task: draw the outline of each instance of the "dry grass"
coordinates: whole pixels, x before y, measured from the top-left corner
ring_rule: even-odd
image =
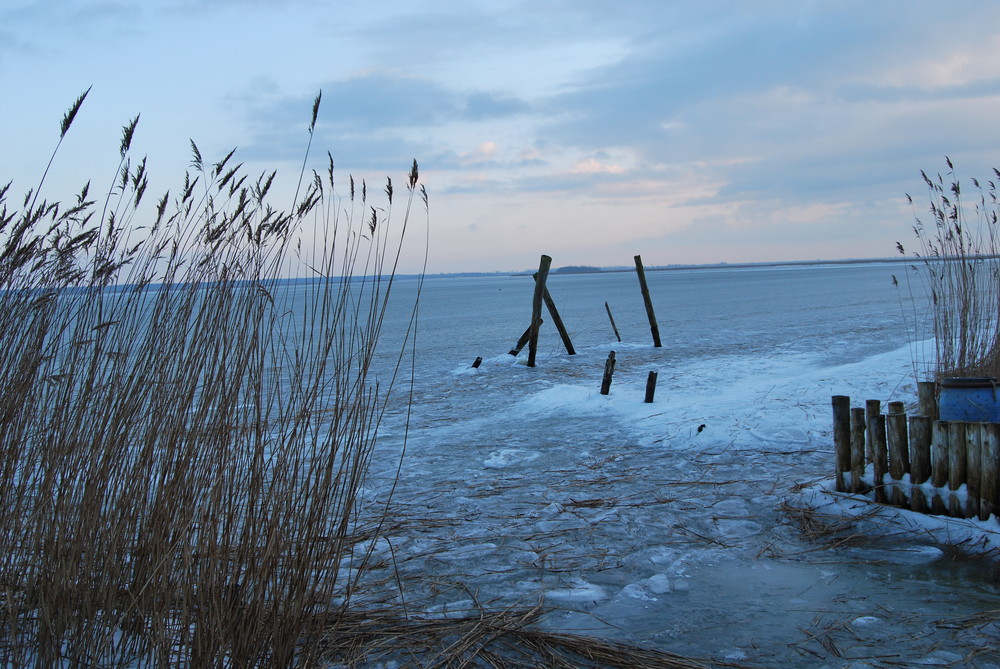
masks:
[[[928,221],[915,214],[914,232],[917,239],[917,250],[912,254],[919,262],[910,266],[931,301],[931,317],[935,342],[935,361],[923,363],[931,377],[1000,377],[1000,239],[997,227],[1000,205],[997,198],[997,182],[989,181],[985,186],[975,179],[970,180],[978,197],[972,207],[963,198],[963,188],[950,160],[946,158],[948,170],[944,176],[931,177],[922,171],[930,202]],[[897,249],[902,254],[906,253],[904,246],[897,242]],[[915,324],[922,320],[919,314],[912,314]],[[999,180],[1000,171],[993,170]]]
[[[207,165],[192,142],[193,168],[177,192],[163,195],[152,211],[146,204],[147,163],[129,155],[138,117],[123,129],[119,164],[112,187],[93,198],[89,183],[69,205],[43,199],[43,180],[18,203],[10,202],[10,183],[0,190],[0,540],[0,664],[7,666],[173,664],[282,666],[315,659],[328,628],[315,622],[349,606],[359,571],[352,554],[358,498],[392,380],[377,384],[370,377],[412,199],[418,191],[416,162],[409,176],[401,223],[392,223],[392,182],[378,208],[367,201],[367,188],[340,201],[334,194],[333,169],[305,181],[290,214],[270,205],[273,173],[250,178],[229,157]],[[73,104],[61,126],[60,143],[87,94]],[[298,266],[300,282],[281,281]]]

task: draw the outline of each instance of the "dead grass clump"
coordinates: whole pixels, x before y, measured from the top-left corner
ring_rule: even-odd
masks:
[[[416,162],[407,178],[401,225],[393,214],[392,182],[385,189],[388,201],[373,206],[364,187],[342,200],[335,195],[332,158],[326,174],[303,180],[290,212],[271,206],[274,172],[250,178],[229,156],[207,164],[192,141],[193,167],[179,188],[147,207],[147,163],[130,155],[138,117],[124,127],[115,178],[106,192],[94,195],[89,182],[70,203],[48,201],[43,194],[44,178],[19,201],[12,201],[9,183],[0,189],[0,541],[0,663],[5,666],[172,665],[283,666],[316,658],[316,647],[306,642],[329,632],[315,621],[350,603],[365,557],[351,559],[359,490],[365,478],[394,373],[373,382],[380,336],[418,177]],[[61,143],[86,97],[75,101],[61,124]],[[317,95],[309,135],[315,128],[320,99]]]

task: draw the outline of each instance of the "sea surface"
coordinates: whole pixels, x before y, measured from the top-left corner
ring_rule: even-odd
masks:
[[[527,366],[527,347],[516,357],[508,353],[530,322],[534,284],[530,275],[402,278],[394,283],[394,302],[384,327],[385,355],[374,376],[386,383],[414,299],[420,289],[415,339],[382,424],[365,500],[372,508],[389,510],[384,539],[372,546],[383,570],[398,570],[403,584],[395,598],[422,615],[457,615],[475,608],[543,604],[551,609],[543,622],[553,629],[608,637],[721,663],[760,667],[1000,666],[996,560],[921,536],[851,532],[841,519],[811,517],[798,500],[801,487],[833,477],[830,396],[847,393],[857,406],[869,398],[915,404],[915,379],[927,365],[927,308],[918,286],[907,283],[908,265],[888,262],[646,270],[662,347],[654,347],[636,273],[550,274],[546,285],[571,337],[575,355],[569,355],[546,311],[534,367]],[[609,394],[599,393],[608,355],[617,358]],[[650,371],[657,374],[653,403],[644,402]],[[618,342],[607,315],[610,308],[620,335]]]

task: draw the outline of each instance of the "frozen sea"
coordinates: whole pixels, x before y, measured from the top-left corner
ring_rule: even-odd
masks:
[[[408,431],[404,429],[406,382],[397,383],[396,400],[385,417],[365,499],[391,506],[385,537],[375,547],[377,571],[397,569],[405,586],[396,598],[414,614],[457,615],[475,606],[500,607],[544,601],[548,627],[646,645],[719,664],[759,667],[1000,667],[1000,590],[995,560],[968,558],[995,545],[990,535],[997,523],[930,521],[823,491],[833,472],[831,395],[915,404],[915,369],[926,357],[909,342],[922,337],[908,289],[893,287],[892,276],[909,271],[900,263],[646,270],[663,346],[654,348],[636,273],[550,274],[547,285],[575,345],[576,355],[568,355],[547,313],[540,335],[536,367],[526,366],[527,348],[516,358],[507,353],[530,322],[533,282],[530,276],[429,277],[420,298]],[[831,503],[811,519],[814,530],[843,525],[842,532],[817,541],[803,534],[801,510],[826,499]],[[613,349],[618,359],[609,395],[599,394],[605,360]],[[413,297],[418,281],[401,278],[394,287],[401,305]],[[386,322],[386,344],[404,328],[401,308]],[[648,372],[659,374],[653,403],[643,402]],[[843,518],[870,511],[889,513],[848,525]],[[611,309],[623,341],[615,339],[604,304]]]

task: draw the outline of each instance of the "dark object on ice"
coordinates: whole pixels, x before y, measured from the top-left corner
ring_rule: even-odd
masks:
[[[608,303],[609,302],[605,301],[605,307],[612,327],[615,335],[618,341],[621,342],[621,338]]]
[[[609,354],[605,367],[600,393],[603,395],[609,395],[610,387],[615,366],[615,360],[616,354],[613,349]]]
[[[639,280],[646,311],[650,326],[654,345],[657,348],[661,347],[660,335],[656,321],[652,303],[646,280],[643,266],[640,254],[634,257],[637,275]]]
[[[698,428],[697,427],[697,432],[700,433],[707,427],[706,424],[700,424]]]
[[[657,375],[657,371],[651,371],[648,373],[644,403],[652,403],[654,398]]]
[[[472,368],[479,368],[482,362],[482,357],[480,356],[475,359],[475,360],[472,365]]]
[[[509,354],[516,357],[527,343],[530,337],[531,333],[531,326],[529,326],[522,335],[519,339],[514,348],[509,351]]]

